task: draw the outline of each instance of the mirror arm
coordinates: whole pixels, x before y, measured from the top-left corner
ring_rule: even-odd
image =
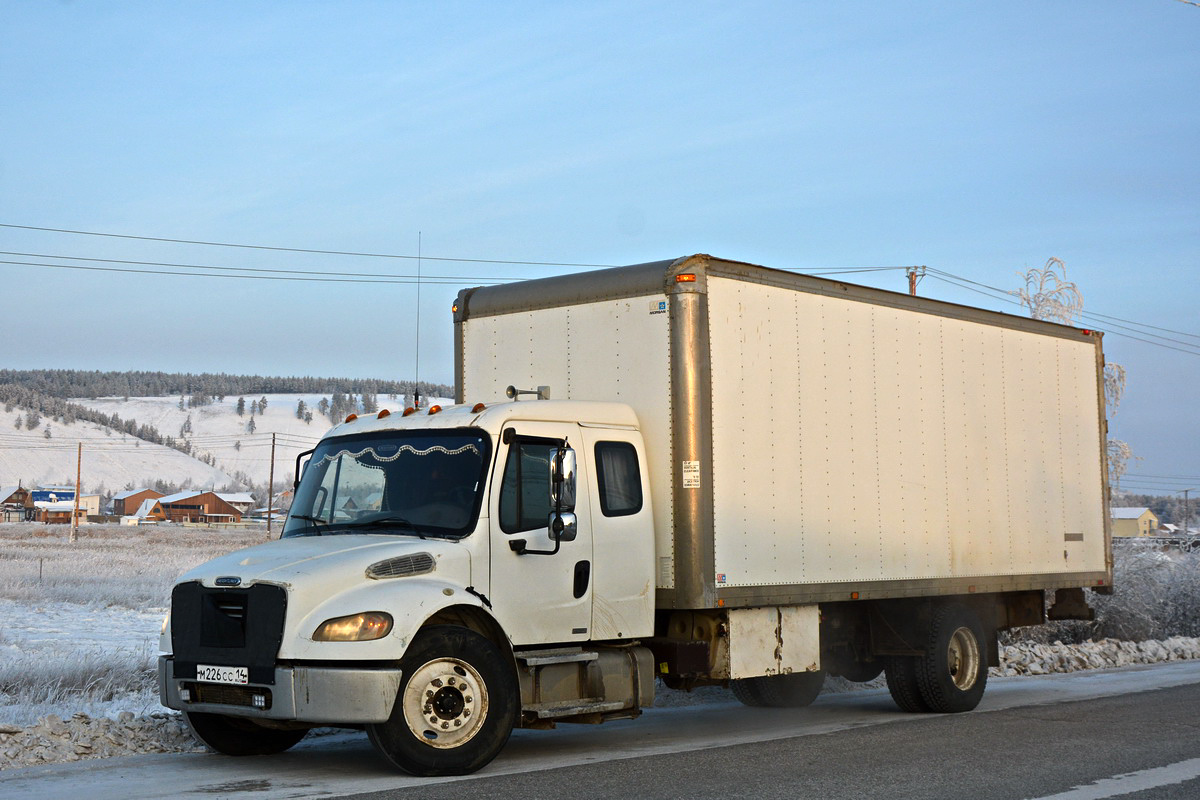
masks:
[[[556,535],[554,541],[554,548],[551,550],[532,550],[526,548],[527,542],[525,539],[515,539],[509,541],[510,549],[519,555],[545,555],[552,556],[559,553],[561,546],[561,541]]]

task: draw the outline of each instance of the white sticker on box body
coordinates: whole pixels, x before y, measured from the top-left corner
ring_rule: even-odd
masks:
[[[700,488],[701,484],[700,475],[700,462],[697,460],[688,461],[686,460],[682,462],[682,486],[686,489],[695,489]]]

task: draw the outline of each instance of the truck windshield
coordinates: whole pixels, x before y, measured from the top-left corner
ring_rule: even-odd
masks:
[[[283,537],[352,533],[371,533],[459,538],[472,531],[481,503],[485,469],[490,455],[490,439],[476,428],[439,431],[394,431],[339,437],[321,442],[306,465],[283,531]]]

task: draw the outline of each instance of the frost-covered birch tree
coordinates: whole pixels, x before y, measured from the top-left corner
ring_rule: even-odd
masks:
[[[1065,262],[1052,256],[1043,267],[1031,269],[1019,276],[1025,281],[1025,286],[1012,292],[1028,310],[1031,318],[1076,326],[1084,306],[1082,294],[1076,284],[1067,279]],[[1126,379],[1126,372],[1122,365],[1106,361],[1104,369],[1104,393],[1108,417],[1115,415],[1123,395]],[[1130,446],[1122,440],[1108,438],[1107,443],[1107,460],[1110,484],[1116,485],[1127,470],[1133,455]]]

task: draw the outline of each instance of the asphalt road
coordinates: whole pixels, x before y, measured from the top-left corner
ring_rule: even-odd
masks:
[[[811,708],[800,710],[749,709],[733,703],[648,711],[640,720],[597,726],[565,726],[550,732],[518,731],[504,752],[481,773],[461,779],[419,779],[388,771],[361,735],[318,737],[280,756],[236,759],[206,754],[145,756],[10,770],[0,774],[0,797],[84,800],[183,797],[208,798],[423,798],[688,798],[946,798],[978,800],[1068,800],[1200,798],[1200,661],[1036,678],[993,680],[979,710],[964,715],[914,715],[899,713],[884,690],[822,696]]]

